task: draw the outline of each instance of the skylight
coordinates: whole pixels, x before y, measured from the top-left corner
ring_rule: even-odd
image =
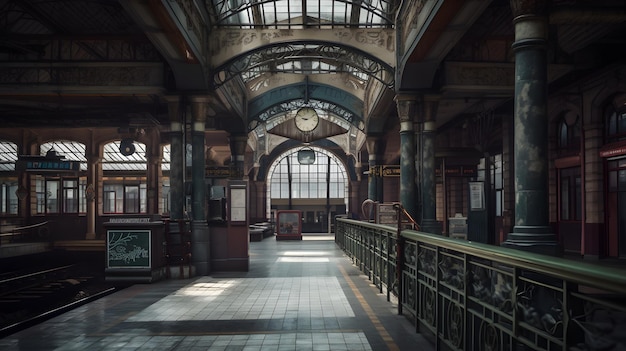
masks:
[[[395,7],[396,0],[366,0],[356,1],[346,0],[342,1],[326,0],[287,0],[265,1],[239,0],[212,0],[213,9],[216,16],[216,25],[221,26],[234,26],[242,28],[287,28],[291,29],[306,28],[329,28],[346,27],[369,28],[391,27],[394,21]]]

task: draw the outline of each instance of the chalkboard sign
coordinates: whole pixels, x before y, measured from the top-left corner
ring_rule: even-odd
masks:
[[[107,264],[108,268],[150,268],[151,230],[127,230],[107,230]]]

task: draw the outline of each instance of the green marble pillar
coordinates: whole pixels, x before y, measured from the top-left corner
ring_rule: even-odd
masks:
[[[183,131],[180,110],[180,96],[168,96],[166,99],[168,103],[168,107],[170,122],[170,152],[171,156],[170,167],[170,218],[173,220],[183,219],[183,215],[185,203],[184,178],[184,166]]]
[[[511,5],[514,13],[515,41],[512,47],[515,53],[515,93],[514,116],[514,153],[515,175],[515,219],[513,231],[501,245],[504,246],[546,254],[555,255],[559,253],[556,237],[549,225],[548,160],[548,145],[547,88],[547,47],[548,25],[545,1],[532,1],[512,0]]]
[[[205,167],[205,128],[208,100],[206,97],[199,96],[195,97],[191,97],[191,107],[193,123],[192,128],[192,220],[192,261],[197,275],[208,275],[210,272],[210,239],[209,230],[206,219],[206,200]]]
[[[416,152],[415,141],[414,126],[415,104],[415,96],[399,95],[395,97],[400,121],[400,139],[401,143],[400,158],[400,202],[405,209],[413,218],[417,218],[417,197],[415,171],[415,156]]]

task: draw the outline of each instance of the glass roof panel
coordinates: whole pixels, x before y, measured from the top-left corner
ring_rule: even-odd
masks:
[[[70,161],[80,161],[80,170],[84,171],[87,170],[87,160],[85,154],[86,148],[84,144],[78,142],[65,140],[58,140],[45,143],[40,146],[40,155],[45,156],[49,150],[53,150],[60,156],[64,157],[65,160]]]
[[[104,146],[102,165],[103,170],[108,171],[147,171],[147,160],[145,156],[145,150],[146,152],[145,144],[134,141],[133,144],[135,148],[135,152],[128,156],[122,155],[119,148],[119,141],[109,143]]]
[[[354,27],[389,27],[393,26],[396,4],[397,0],[280,0],[270,1],[248,0],[212,0],[213,11],[217,14],[216,22],[217,26],[237,26],[242,28],[267,27],[282,28],[287,27],[293,29],[307,27],[328,28],[349,26]],[[353,11],[353,7],[358,7],[357,11]]]
[[[161,167],[163,171],[168,171],[170,170],[171,158],[171,151],[170,144],[169,144],[162,146],[162,154],[163,156],[161,162]]]
[[[11,142],[5,141],[0,141],[0,171],[15,171],[15,163],[18,157],[17,146],[16,144]]]
[[[218,73],[214,75],[215,83],[218,86],[236,77],[240,77],[245,84],[252,83],[248,89],[253,89],[258,86],[255,80],[277,73],[312,74],[331,73],[349,73],[362,82],[367,82],[371,77],[390,87],[393,85],[393,70],[384,63],[377,60],[336,44],[323,44],[315,42],[302,42],[266,47],[244,56],[238,58],[226,65],[216,70]]]

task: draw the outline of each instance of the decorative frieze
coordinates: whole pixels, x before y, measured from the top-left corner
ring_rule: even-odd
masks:
[[[201,49],[205,48],[204,44],[206,41],[206,37],[204,28],[206,28],[205,22],[200,13],[196,7],[193,0],[176,0],[176,3],[182,11],[182,15],[184,15],[185,19],[180,19],[182,23],[186,23],[186,30],[192,33],[197,39],[195,46]]]
[[[162,64],[158,64],[128,67],[129,66],[109,66],[108,63],[106,67],[96,67],[92,65],[73,67],[8,67],[0,68],[0,84],[34,84],[43,85],[47,84],[62,85],[97,86],[158,86],[163,84]]]
[[[217,67],[246,52],[251,52],[269,45],[273,45],[289,43],[296,41],[301,42],[320,43],[339,43],[348,47],[353,47],[378,59],[385,64],[391,66],[395,65],[395,30],[375,28],[369,29],[347,29],[338,30],[310,29],[305,30],[293,29],[240,29],[236,30],[228,29],[216,29],[212,33],[208,43],[212,66]]]

